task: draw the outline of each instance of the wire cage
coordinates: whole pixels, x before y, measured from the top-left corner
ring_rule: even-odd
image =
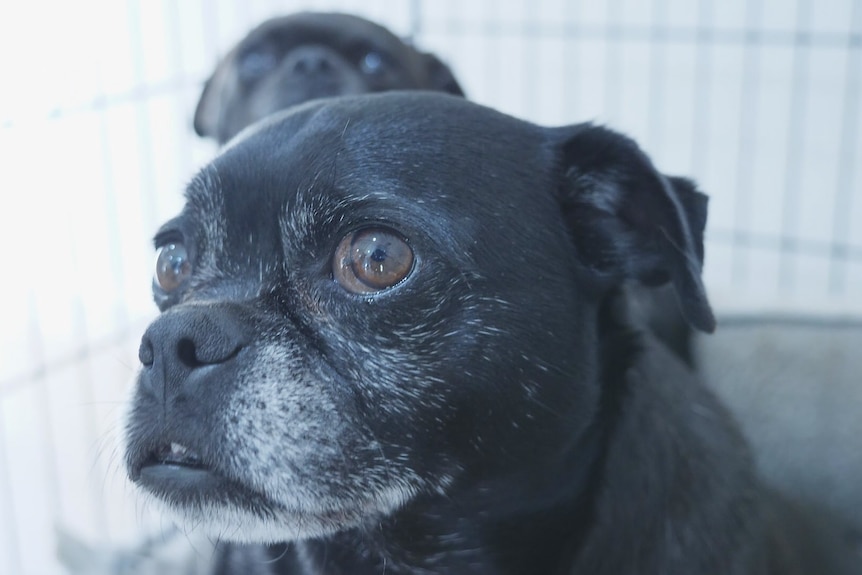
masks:
[[[153,256],[150,239],[159,224],[180,209],[183,185],[215,151],[215,144],[198,139],[190,120],[203,83],[217,61],[249,29],[267,17],[302,10],[346,11],[374,19],[449,63],[470,99],[547,126],[594,120],[636,138],[663,172],[692,176],[711,197],[706,252],[705,282],[717,309],[859,316],[862,280],[862,3],[855,0],[365,0],[156,0],[46,1],[0,6],[0,66],[6,79],[0,98],[0,186],[6,197],[0,228],[7,255],[0,314],[0,574],[48,575],[63,572],[53,556],[57,524],[95,542],[130,541],[151,518],[125,481],[118,446],[124,401],[135,373],[137,340],[155,311],[149,291]]]

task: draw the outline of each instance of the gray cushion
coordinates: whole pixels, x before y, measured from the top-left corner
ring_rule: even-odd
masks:
[[[739,315],[720,317],[716,334],[695,337],[694,346],[695,361],[707,381],[735,413],[753,446],[763,475],[784,492],[825,507],[853,527],[857,534],[862,531],[862,321],[791,317]]]

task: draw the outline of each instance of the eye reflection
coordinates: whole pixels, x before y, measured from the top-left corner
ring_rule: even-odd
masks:
[[[346,235],[339,244],[333,260],[333,276],[340,285],[352,293],[374,293],[394,286],[406,278],[413,268],[414,257],[411,248],[403,238],[393,231],[382,228],[368,228]]]
[[[157,257],[155,275],[155,281],[162,290],[166,292],[171,292],[175,290],[191,275],[192,267],[185,246],[181,243],[170,243],[165,245],[160,249]]]
[[[371,51],[364,56],[360,63],[360,67],[365,74],[376,74],[383,68],[383,59],[379,52]]]

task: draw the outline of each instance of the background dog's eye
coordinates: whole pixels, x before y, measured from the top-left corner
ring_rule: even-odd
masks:
[[[384,61],[382,55],[378,52],[374,51],[370,51],[360,60],[360,69],[366,74],[372,75],[378,73],[383,69]]]
[[[170,292],[178,288],[191,274],[192,267],[188,257],[187,251],[184,245],[180,243],[170,243],[163,246],[158,253],[156,265],[155,278],[158,285],[164,292]]]
[[[413,268],[414,256],[410,247],[400,235],[393,231],[381,228],[371,228],[355,231],[342,239],[336,250],[333,262],[333,277],[347,290],[354,293],[372,293],[394,286],[407,277]]]
[[[247,82],[253,81],[266,74],[276,66],[277,58],[273,50],[268,48],[259,48],[247,52],[241,56],[238,66],[238,72],[242,81]]]

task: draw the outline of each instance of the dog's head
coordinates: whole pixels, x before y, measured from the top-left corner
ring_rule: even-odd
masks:
[[[314,537],[376,522],[420,497],[433,497],[489,483],[517,485],[547,468],[592,424],[600,385],[598,318],[602,302],[624,282],[672,283],[692,324],[709,331],[714,324],[700,278],[705,199],[687,181],[664,178],[629,138],[589,124],[547,130],[454,97],[434,93],[402,92],[313,102],[267,120],[223,150],[188,186],[185,209],[158,232],[155,298],[163,312],[146,331],[140,347],[141,371],[127,427],[127,467],[133,481],[167,505],[186,526],[238,541],[271,541]]]
[[[384,27],[359,17],[347,14],[303,12],[266,21],[253,30],[223,58],[205,86],[194,116],[194,128],[199,135],[214,138],[223,144],[246,126],[275,112],[315,98],[398,90],[424,89],[464,95],[449,68],[434,55],[422,52],[397,37]]]

